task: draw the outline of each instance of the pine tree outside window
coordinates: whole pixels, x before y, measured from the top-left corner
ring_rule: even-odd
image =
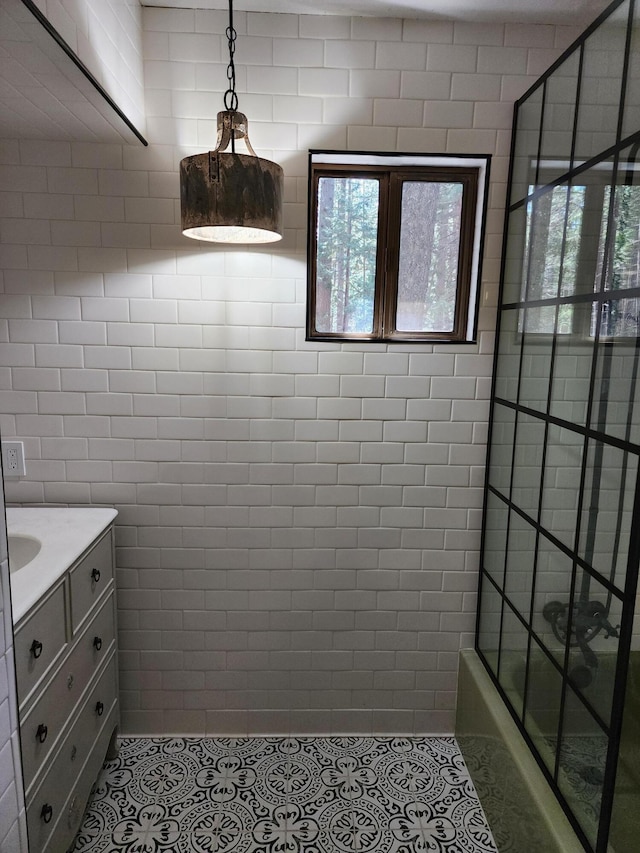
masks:
[[[410,342],[473,342],[476,334],[476,319],[489,157],[351,154],[347,152],[310,152],[310,184],[307,323],[307,340]]]

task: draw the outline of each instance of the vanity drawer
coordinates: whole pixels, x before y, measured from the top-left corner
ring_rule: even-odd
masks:
[[[64,806],[60,818],[46,844],[42,853],[57,853],[68,850],[73,844],[81,824],[82,819],[93,785],[97,778],[103,765],[104,758],[108,750],[112,733],[117,723],[117,711],[114,707],[108,720],[94,743],[91,753],[77,780],[71,780],[74,786]],[[39,853],[41,848],[36,848],[32,853]]]
[[[117,724],[117,709],[114,707],[102,730],[94,742],[91,753],[66,802],[59,820],[54,829],[45,848],[43,853],[58,853],[62,850],[68,850],[72,845],[80,827],[86,806],[94,783],[98,777],[108,751],[112,735]]]
[[[73,840],[83,813],[91,787],[102,765],[113,729],[117,723],[117,706],[115,696],[116,672],[116,659],[113,655],[107,667],[82,707],[70,732],[56,756],[35,796],[28,805],[27,814],[31,852],[38,853],[46,849],[56,853],[66,849]]]
[[[71,592],[71,623],[74,636],[94,604],[108,587],[113,577],[112,546],[112,535],[110,529],[70,572]]]
[[[67,664],[62,668],[66,673],[66,680],[72,679],[72,690],[78,685],[76,696],[80,696],[86,685],[110,652],[111,648],[115,641],[114,620],[114,598],[112,593],[105,601],[90,624],[83,633],[74,652],[73,659],[73,669]]]
[[[111,595],[72,649],[67,659],[53,676],[45,692],[38,698],[21,723],[21,734],[23,769],[25,789],[28,790],[37,773],[56,743],[70,713],[79,700],[96,670],[109,652],[113,639],[113,627],[111,621],[113,599]],[[96,635],[102,640],[102,648],[98,651],[93,645]]]
[[[19,701],[22,704],[37,683],[66,646],[64,585],[61,583],[50,592],[30,615],[26,622],[17,629],[15,636],[15,654]]]

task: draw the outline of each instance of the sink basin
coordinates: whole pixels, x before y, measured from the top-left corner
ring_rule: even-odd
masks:
[[[9,561],[10,572],[15,572],[22,568],[32,561],[39,554],[41,547],[41,543],[39,539],[30,536],[18,534],[9,534],[8,539]]]

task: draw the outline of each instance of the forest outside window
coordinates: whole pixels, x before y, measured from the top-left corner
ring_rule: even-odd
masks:
[[[311,151],[310,156],[307,340],[398,342],[474,342],[475,334],[489,157],[398,155]]]

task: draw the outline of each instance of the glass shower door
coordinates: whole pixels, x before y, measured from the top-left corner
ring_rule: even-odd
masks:
[[[631,55],[639,32],[629,0],[619,2],[517,103],[503,264],[486,489],[477,648],[587,851],[625,853],[632,848],[614,845],[622,837],[623,791],[640,797],[640,772],[627,770],[640,765],[640,721],[635,732],[630,711],[622,728],[628,669],[630,685],[640,676],[629,666],[640,547],[640,125],[632,125],[640,80],[630,76],[638,61]]]

